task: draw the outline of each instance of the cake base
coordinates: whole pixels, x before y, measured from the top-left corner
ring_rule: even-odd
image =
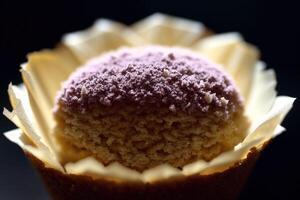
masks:
[[[208,175],[194,175],[186,177],[172,178],[152,183],[130,182],[117,182],[105,179],[94,179],[89,176],[65,174],[54,169],[45,167],[44,163],[39,160],[31,154],[26,153],[27,156],[40,173],[51,196],[56,200],[81,200],[104,199],[116,200],[125,199],[136,200],[140,199],[147,200],[157,200],[161,199],[165,200],[170,199],[174,200],[177,199],[210,199],[208,200],[221,199],[237,199],[239,194],[259,155],[259,150],[253,148],[248,154],[246,158],[236,163],[231,167],[224,171]]]

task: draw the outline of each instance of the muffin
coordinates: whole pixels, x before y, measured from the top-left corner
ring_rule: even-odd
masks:
[[[39,51],[29,54],[27,63],[23,63],[21,71],[24,85],[9,85],[8,92],[13,111],[4,110],[4,115],[19,128],[4,134],[11,141],[19,145],[40,173],[53,199],[158,199],[236,199],[261,152],[273,138],[280,134],[284,129],[280,124],[292,106],[294,98],[275,95],[276,78],[273,69],[266,70],[265,64],[259,60],[259,53],[258,49],[244,41],[240,34],[233,33],[212,35],[203,24],[198,22],[160,14],[155,14],[130,26],[104,19],[99,20],[89,29],[65,35],[60,43],[55,49]]]
[[[118,162],[127,167],[140,171],[154,167],[158,165],[167,163],[178,168],[197,160],[202,159],[209,161],[221,153],[231,149],[243,140],[246,135],[247,127],[247,121],[244,115],[243,101],[230,77],[217,65],[186,49],[154,46],[135,48],[127,48],[98,57],[89,62],[74,73],[65,84],[58,96],[55,112],[57,124],[55,133],[58,139],[62,144],[69,143],[77,149],[84,150],[106,165],[114,162]],[[62,152],[65,152],[64,145],[62,145]]]

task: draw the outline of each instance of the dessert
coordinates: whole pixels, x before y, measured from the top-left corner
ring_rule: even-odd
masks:
[[[204,199],[236,199],[260,153],[274,137],[285,130],[280,124],[292,106],[294,98],[275,95],[276,78],[273,69],[266,70],[264,63],[259,60],[258,49],[244,41],[240,35],[235,33],[210,35],[202,23],[160,14],[155,14],[131,26],[127,26],[109,20],[101,19],[88,29],[66,35],[57,48],[31,53],[28,57],[28,62],[22,65],[21,71],[24,84],[18,86],[10,85],[8,91],[13,111],[4,110],[4,115],[19,127],[4,134],[7,138],[21,147],[40,173],[53,199]],[[150,46],[155,44],[168,46]],[[180,46],[188,49],[184,49],[173,46]]]
[[[55,132],[60,140],[64,140],[63,144],[68,143],[73,145],[78,149],[85,150],[105,164],[116,161],[128,167],[141,171],[166,163],[170,164],[175,167],[182,167],[187,164],[200,159],[210,160],[226,150],[230,150],[246,136],[247,124],[243,112],[243,104],[242,99],[229,76],[217,65],[186,49],[151,46],[128,49],[122,49],[94,59],[73,73],[62,89],[57,98],[57,105],[55,113],[56,120],[58,125]]]

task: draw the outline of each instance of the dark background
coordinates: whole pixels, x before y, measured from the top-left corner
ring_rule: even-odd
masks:
[[[258,46],[262,53],[262,59],[267,62],[268,66],[276,70],[279,83],[277,87],[278,93],[295,97],[299,96],[300,71],[299,58],[299,21],[300,17],[297,3],[290,1],[273,1],[235,0],[220,1],[212,0],[191,2],[187,0],[182,1],[144,0],[118,1],[110,0],[90,2],[86,1],[62,1],[58,2],[52,1],[47,2],[41,1],[36,2],[22,1],[6,1],[0,0],[0,74],[1,86],[0,91],[1,103],[0,107],[10,108],[6,91],[9,82],[16,84],[20,83],[19,64],[26,61],[26,53],[33,51],[53,47],[60,39],[62,34],[85,28],[91,25],[95,19],[102,17],[108,18],[130,24],[155,12],[161,12],[201,21],[213,30],[219,32],[237,31],[242,33],[246,40]],[[300,169],[299,142],[300,138],[297,124],[299,117],[299,104],[296,100],[294,108],[283,123],[288,130],[274,140],[262,154],[244,190],[241,195],[241,199],[252,199],[258,196],[262,199],[299,199],[300,181]],[[24,157],[20,148],[9,142],[1,134],[0,139],[0,199],[49,199],[42,186],[38,176]],[[0,132],[15,128],[13,124],[1,115],[0,126]]]

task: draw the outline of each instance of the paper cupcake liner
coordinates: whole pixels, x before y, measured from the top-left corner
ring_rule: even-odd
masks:
[[[158,199],[156,200],[193,199],[204,199],[217,200],[222,199],[227,200],[236,199],[239,194],[259,156],[259,152],[255,148],[251,149],[246,158],[234,164],[234,165],[222,172],[205,175],[198,175],[198,174],[185,177],[175,177],[164,180],[159,180],[153,183],[149,183],[130,181],[124,181],[109,179],[105,177],[94,179],[90,176],[82,175],[66,174],[52,168],[46,167],[44,163],[28,152],[26,155],[39,172],[52,198],[56,200],[108,199],[112,200],[123,199],[148,200]]]
[[[150,195],[154,198],[156,194],[150,194],[151,191],[156,191],[162,195],[170,197],[174,194],[178,198],[200,191],[199,196],[205,197],[205,192],[221,187],[219,193],[225,195],[228,191],[228,197],[234,197],[239,189],[236,185],[243,182],[264,144],[285,130],[280,124],[292,106],[294,98],[283,96],[276,97],[276,80],[274,70],[265,70],[265,64],[259,60],[259,53],[257,48],[245,42],[239,33],[220,34],[207,36],[208,31],[202,23],[160,14],[155,14],[129,27],[106,19],[100,19],[89,29],[65,35],[58,47],[52,50],[45,50],[29,54],[27,63],[23,64],[21,72],[25,85],[17,86],[9,85],[9,97],[14,111],[3,110],[5,115],[20,128],[4,134],[7,138],[21,147],[37,167],[41,173],[51,191],[55,191],[61,195],[74,195],[80,190],[79,186],[90,195],[100,195],[100,190],[106,195],[116,189],[125,195],[127,182],[141,185],[136,187],[128,188],[128,195]],[[140,172],[135,171],[116,163],[105,166],[92,157],[85,158],[75,163],[68,163],[64,165],[59,162],[59,155],[52,134],[55,123],[53,119],[52,109],[54,105],[54,98],[62,82],[79,66],[89,59],[111,50],[124,46],[142,46],[148,44],[158,44],[170,46],[184,46],[198,52],[223,66],[231,75],[245,100],[246,108],[246,113],[251,125],[246,139],[236,146],[233,150],[225,152],[208,162],[199,160],[178,169],[166,164]],[[72,194],[60,193],[57,184]],[[105,185],[103,180],[118,180],[113,184]],[[228,185],[223,182],[235,182],[235,189]],[[90,185],[91,189],[86,188],[84,184]],[[173,183],[173,179],[180,180]],[[195,183],[194,187],[191,183]]]

